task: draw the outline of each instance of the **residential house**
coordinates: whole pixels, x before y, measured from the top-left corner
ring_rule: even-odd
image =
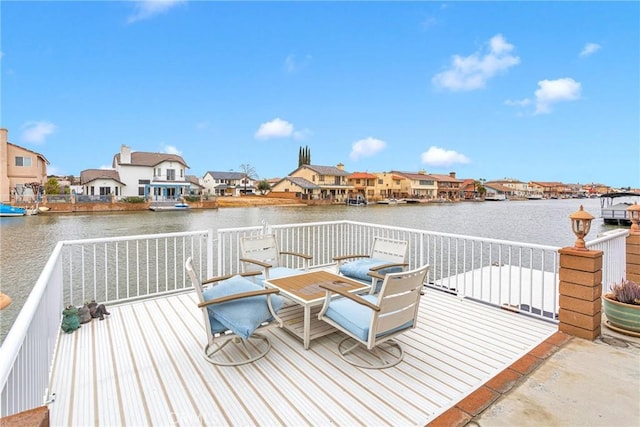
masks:
[[[202,181],[205,194],[219,196],[239,196],[242,194],[255,194],[256,181],[244,173],[230,171],[226,172],[218,171],[209,171],[204,174]]]
[[[351,198],[355,198],[359,195],[366,199],[373,200],[375,193],[375,187],[377,179],[377,175],[364,172],[355,172],[347,176],[347,184],[353,186],[354,190],[347,195]]]
[[[122,196],[139,196],[159,201],[166,200],[175,200],[187,195],[191,184],[186,177],[186,170],[188,166],[182,157],[175,154],[144,152],[132,152],[129,146],[122,145],[120,153],[113,156],[113,169],[118,172],[121,182],[125,184],[122,188]]]
[[[279,180],[271,185],[270,193],[294,193],[296,198],[304,200],[320,199],[320,187],[316,184],[313,183],[302,177],[289,176]]]
[[[187,180],[189,181],[190,185],[188,192],[189,195],[194,196],[199,196],[203,194],[204,190],[204,186],[200,183],[200,179],[197,176],[193,175],[187,175]]]
[[[514,190],[511,188],[505,186],[498,182],[485,182],[484,185],[486,191],[485,194],[484,199],[488,201],[507,200],[513,194]]]
[[[565,184],[558,182],[548,182],[532,181],[528,183],[530,191],[537,194],[541,193],[545,199],[555,199],[559,198],[563,196],[565,192]]]
[[[501,180],[493,180],[489,182],[493,183],[498,184],[511,190],[509,193],[510,198],[514,199],[515,198],[521,199],[525,199],[529,197],[530,191],[528,183],[522,182],[516,179],[510,178],[506,178]]]
[[[308,196],[313,199],[330,199],[340,202],[346,200],[347,196],[354,190],[353,186],[348,184],[347,177],[351,174],[344,170],[344,165],[340,163],[336,167],[332,166],[324,166],[303,164],[273,186],[271,190],[275,192],[284,191],[290,191],[294,188],[299,189],[304,188],[299,184],[304,184]],[[291,178],[301,178],[306,181],[294,180],[292,181]]]
[[[0,131],[0,201],[8,203],[12,201],[34,201],[40,196],[34,193],[32,184],[36,182],[36,186],[44,186],[46,181],[48,160],[41,154],[8,142],[8,130],[3,128]]]
[[[436,180],[437,186],[437,198],[442,199],[453,201],[459,200],[461,197],[461,187],[464,180],[458,179],[456,177],[456,173],[451,171],[448,175],[442,174],[429,174]]]
[[[82,194],[76,196],[78,201],[82,201],[82,199],[93,200],[110,201],[111,195],[118,197],[123,194],[123,188],[127,185],[121,181],[118,171],[111,169],[88,169],[81,171],[80,177],[80,184],[82,188]]]
[[[414,198],[435,199],[438,189],[436,180],[433,176],[426,174],[426,171],[422,170],[416,173],[411,172],[391,171],[391,174],[403,178],[400,182],[400,192],[402,197],[407,198]]]
[[[477,186],[477,181],[473,179],[465,179],[460,186],[460,190],[461,196],[464,200],[474,200],[480,197],[480,193]]]
[[[402,190],[403,184],[406,180],[406,178],[395,173],[389,172],[376,173],[377,178],[374,191],[375,196],[374,198],[384,199],[391,198],[401,198],[403,194]]]

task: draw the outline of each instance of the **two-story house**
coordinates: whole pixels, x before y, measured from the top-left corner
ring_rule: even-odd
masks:
[[[437,190],[438,198],[448,200],[454,201],[458,200],[462,197],[461,192],[461,187],[464,180],[458,179],[457,180],[455,172],[451,172],[447,175],[441,174],[430,174],[436,180],[437,186]]]
[[[0,201],[4,202],[19,201],[30,202],[36,200],[39,195],[33,193],[33,188],[29,185],[35,183],[43,187],[47,178],[47,166],[50,162],[41,154],[8,142],[8,130],[3,128],[0,131]]]
[[[344,170],[344,165],[340,163],[336,167],[332,166],[324,166],[303,164],[293,171],[285,178],[274,184],[271,190],[274,192],[300,192],[307,195],[310,199],[330,199],[339,202],[345,201],[349,193],[354,190],[354,186],[347,183],[347,177],[351,174]]]
[[[118,172],[121,182],[125,184],[122,188],[122,196],[139,196],[156,200],[174,200],[187,195],[191,184],[187,179],[186,171],[188,166],[182,157],[175,154],[144,152],[132,152],[128,146],[122,145],[120,153],[116,154],[113,159],[113,169]]]
[[[204,175],[202,181],[203,190],[207,195],[222,196],[239,196],[242,194],[255,194],[256,181],[244,173],[230,171],[226,172],[214,171],[207,171]]]
[[[417,173],[410,172],[392,171],[391,173],[404,178],[401,182],[401,192],[403,197],[410,198],[432,199],[436,198],[438,187],[436,179],[432,176],[427,174],[423,169]]]
[[[371,200],[375,197],[375,186],[377,178],[377,175],[369,173],[363,172],[355,172],[347,176],[347,184],[353,186],[354,191],[347,195],[351,198],[356,197],[359,195],[366,199]]]

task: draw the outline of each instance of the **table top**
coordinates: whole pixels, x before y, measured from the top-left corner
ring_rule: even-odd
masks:
[[[369,286],[360,282],[326,271],[321,270],[319,271],[305,272],[290,276],[272,279],[264,282],[266,284],[279,289],[284,293],[295,297],[307,303],[324,299],[325,295],[325,290],[320,287],[320,284],[331,284],[349,292],[355,292],[361,290],[368,289]]]

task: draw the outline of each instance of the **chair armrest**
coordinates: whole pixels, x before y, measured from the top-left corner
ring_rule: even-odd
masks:
[[[240,258],[241,263],[242,262],[246,262],[255,264],[264,268],[271,268],[274,266],[273,265],[262,261],[251,259],[244,258]]]
[[[370,256],[371,255],[356,254],[352,254],[350,255],[346,255],[333,257],[333,260],[336,261],[340,261],[351,258],[369,258]]]
[[[338,287],[334,286],[330,284],[319,284],[320,287],[328,291],[327,294],[333,292],[338,294],[344,297],[352,300],[355,302],[365,306],[371,309],[376,311],[380,311],[380,307],[355,294],[350,293]]]
[[[299,257],[303,258],[307,260],[311,260],[313,257],[310,255],[305,254],[301,253],[291,252],[285,251],[280,252],[281,255],[290,255]]]
[[[409,265],[406,263],[388,263],[390,264],[385,264],[378,266],[371,267],[370,270],[375,272],[380,270],[392,267],[396,267],[400,266],[401,267],[405,267]]]
[[[209,305],[221,303],[235,300],[250,297],[278,293],[281,291],[278,289],[272,288],[270,289],[264,289],[253,291],[239,293],[217,298],[199,303],[197,307],[201,308]]]
[[[232,274],[214,277],[202,281],[202,285],[218,282],[224,280],[226,280],[237,275],[239,275],[243,277],[256,276],[260,274],[262,274],[258,271],[253,271],[251,272],[245,272],[237,274]]]

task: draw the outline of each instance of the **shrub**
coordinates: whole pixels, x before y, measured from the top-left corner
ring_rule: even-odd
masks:
[[[134,196],[129,196],[131,197],[126,197],[122,199],[123,202],[128,203],[144,203],[145,201],[146,200],[142,197]]]
[[[199,202],[200,200],[200,196],[184,196],[184,200],[187,202]]]
[[[640,284],[636,282],[629,280],[623,280],[619,283],[613,284],[610,289],[611,291],[609,295],[619,302],[629,304],[640,305]]]

